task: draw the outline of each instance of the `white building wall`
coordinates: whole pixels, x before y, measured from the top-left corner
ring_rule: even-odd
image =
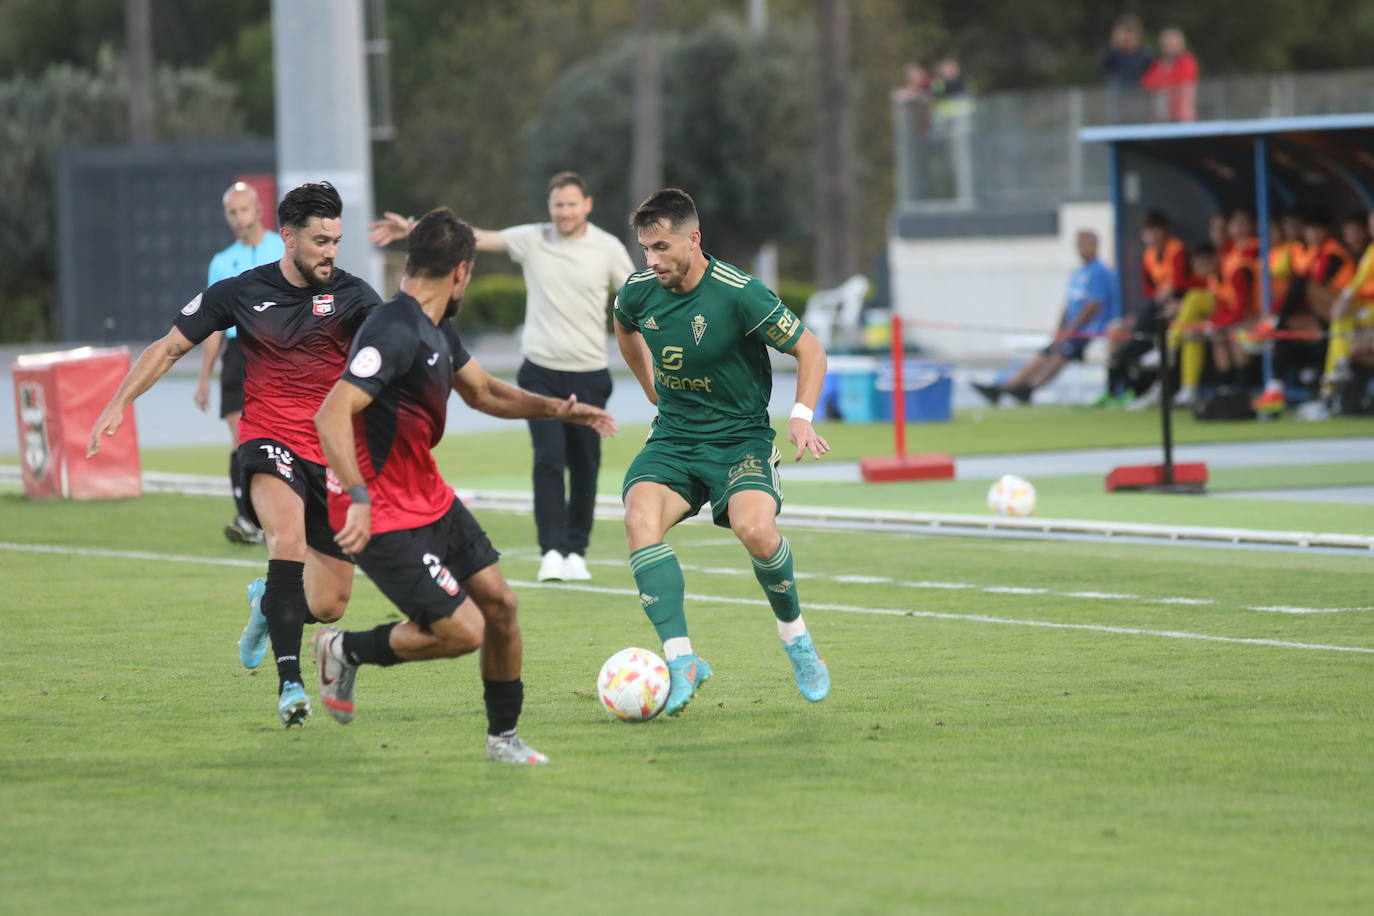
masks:
[[[907,338],[939,358],[970,361],[1005,358],[1044,344],[1060,316],[1069,273],[1079,264],[1074,245],[1077,231],[1087,229],[1098,232],[1102,260],[1114,267],[1111,207],[1105,202],[1063,204],[1059,208],[1059,235],[941,239],[889,239],[894,304],[907,324]],[[998,329],[973,331],[939,327],[953,324]]]

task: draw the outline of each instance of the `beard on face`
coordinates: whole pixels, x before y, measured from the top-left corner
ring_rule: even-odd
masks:
[[[460,308],[462,301],[462,296],[458,295],[450,299],[446,307],[443,317],[446,320],[454,318],[457,314]]]
[[[323,260],[312,266],[298,255],[293,258],[293,262],[298,272],[310,287],[320,289],[326,288],[332,279],[332,270],[329,278],[322,280],[316,275],[315,269],[324,264],[328,263],[332,266],[332,261]]]

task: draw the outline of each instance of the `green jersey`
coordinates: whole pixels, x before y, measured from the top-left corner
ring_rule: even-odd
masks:
[[[683,294],[664,289],[651,269],[632,274],[617,294],[613,315],[624,326],[643,334],[651,354],[659,410],[651,437],[715,442],[759,438],[771,441],[774,435],[767,412],[772,386],[772,371],[766,346],[786,353],[802,335],[805,326],[764,283],[708,255],[708,266],[697,286]]]

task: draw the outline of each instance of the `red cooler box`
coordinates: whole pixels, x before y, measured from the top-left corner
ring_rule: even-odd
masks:
[[[68,351],[20,356],[12,366],[25,494],[30,498],[112,499],[141,495],[141,473],[133,408],[129,408],[115,436],[102,438],[100,452],[92,459],[85,456],[90,429],[131,366],[127,348],[97,349],[86,347]]]

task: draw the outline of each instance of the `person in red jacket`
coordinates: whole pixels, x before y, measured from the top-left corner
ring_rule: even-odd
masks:
[[[1179,28],[1166,28],[1160,32],[1160,56],[1142,78],[1141,85],[1155,94],[1157,120],[1196,121],[1196,88],[1198,77],[1198,66],[1195,58],[1187,49],[1185,36]]]

